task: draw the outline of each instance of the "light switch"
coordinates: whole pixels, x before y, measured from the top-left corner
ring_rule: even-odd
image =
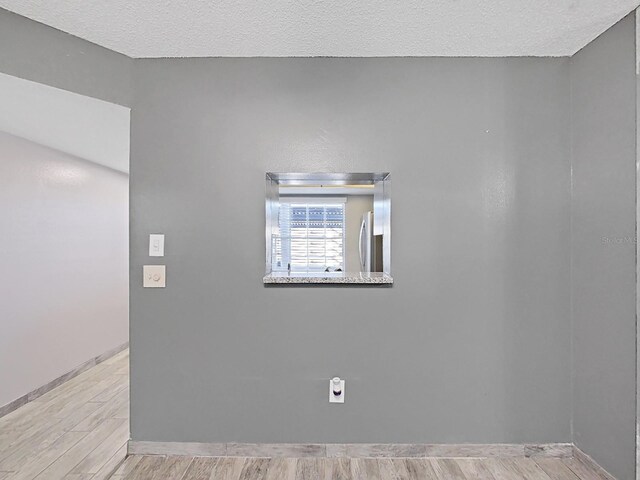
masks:
[[[149,234],[149,256],[156,257],[160,257],[164,256],[164,234]]]
[[[166,285],[166,265],[143,265],[143,287],[148,288],[164,288]]]

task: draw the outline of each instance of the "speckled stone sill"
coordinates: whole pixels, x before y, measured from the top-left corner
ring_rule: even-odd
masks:
[[[263,277],[263,284],[360,284],[383,285],[389,285],[393,284],[393,279],[390,275],[383,273],[346,273],[339,275],[334,274],[330,275],[316,274],[290,274],[277,272],[269,274]]]

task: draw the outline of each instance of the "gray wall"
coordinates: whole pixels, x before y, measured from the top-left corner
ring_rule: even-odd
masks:
[[[165,59],[136,61],[131,154],[131,244],[132,439],[163,441],[320,442],[554,442],[571,440],[569,237],[569,59],[396,59]],[[264,260],[264,174],[268,171],[390,171],[393,176],[393,288],[266,288],[262,283]],[[143,263],[167,263],[167,289],[142,289]],[[348,381],[345,405],[328,405],[327,379],[338,374]],[[148,233],[166,233],[166,258],[148,258]],[[379,388],[381,378],[393,378],[395,390]]]
[[[0,291],[3,299],[0,305],[0,365],[12,367],[0,369],[0,406],[10,402],[96,356],[126,342],[128,338],[128,177],[124,174],[0,132],[0,230],[2,234],[0,253]]]
[[[99,46],[0,8],[0,72],[119,104],[129,106],[131,102],[131,74],[133,59]]]
[[[571,61],[572,120],[572,266],[573,382],[573,431],[575,443],[619,479],[634,478],[636,314],[635,240],[636,230],[636,88],[635,61],[635,17],[630,15],[574,56]]]

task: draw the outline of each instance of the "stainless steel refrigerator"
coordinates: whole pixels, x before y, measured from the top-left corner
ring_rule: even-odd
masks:
[[[382,271],[382,235],[373,236],[373,212],[369,211],[363,214],[361,221],[359,236],[360,271],[366,273],[371,272]]]
[[[371,267],[373,263],[373,212],[365,212],[362,216],[360,223],[360,235],[358,238],[358,251],[360,254],[360,272],[371,272]]]

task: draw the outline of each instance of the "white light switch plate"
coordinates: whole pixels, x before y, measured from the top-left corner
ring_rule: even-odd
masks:
[[[166,285],[166,265],[144,265],[143,268],[143,287],[148,288],[164,288]]]
[[[154,257],[160,257],[164,256],[164,234],[149,234],[149,256]]]

